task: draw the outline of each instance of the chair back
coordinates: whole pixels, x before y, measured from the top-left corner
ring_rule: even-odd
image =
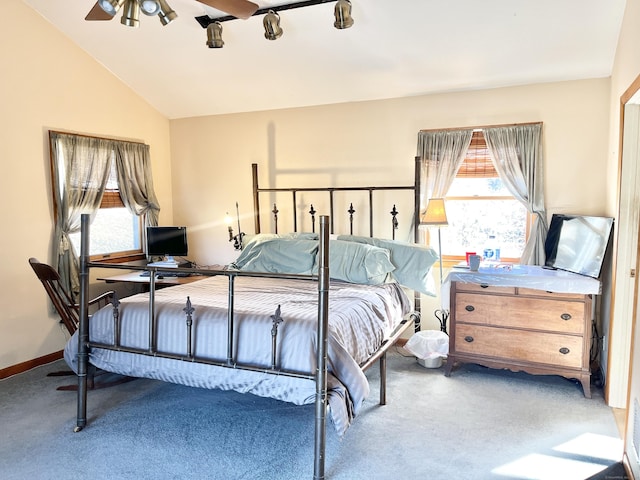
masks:
[[[41,263],[35,258],[30,258],[29,263],[33,269],[36,275],[43,285],[56,310],[60,317],[62,323],[67,329],[72,336],[78,328],[79,318],[79,313],[72,298],[63,287],[60,276],[57,271],[47,264]]]

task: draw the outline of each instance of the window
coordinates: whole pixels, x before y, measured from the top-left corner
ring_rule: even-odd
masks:
[[[141,218],[131,213],[125,206],[120,195],[116,171],[115,162],[112,161],[109,177],[100,207],[91,224],[91,230],[89,251],[92,260],[102,260],[116,257],[121,260],[123,256],[142,255],[141,240]],[[69,236],[76,252],[80,254],[80,231]]]
[[[465,159],[445,197],[448,226],[441,228],[442,248],[443,261],[455,263],[465,259],[465,252],[475,252],[481,255],[490,235],[494,235],[501,252],[501,260],[517,262],[523,252],[528,235],[529,215],[525,207],[511,195],[500,179],[491,161],[485,139],[481,131],[474,131]],[[437,250],[438,239],[431,228],[430,243]]]

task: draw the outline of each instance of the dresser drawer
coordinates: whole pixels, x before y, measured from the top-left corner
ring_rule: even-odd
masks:
[[[457,292],[481,292],[489,294],[496,294],[515,295],[516,291],[515,287],[490,286],[488,285],[471,283],[455,282],[455,287]]]
[[[535,298],[531,298],[520,296],[507,297],[464,293],[457,293],[455,307],[455,323],[470,323],[484,325],[520,328],[534,330],[540,330],[563,333],[582,334],[585,328],[585,303],[576,301]]]
[[[456,353],[473,354],[491,358],[551,365],[573,368],[581,368],[583,359],[583,338],[579,336],[524,331],[474,325],[466,325],[456,324],[454,349]]]
[[[585,296],[584,294],[574,293],[560,293],[541,290],[535,289],[518,287],[517,294],[523,296],[528,296],[547,297],[559,299],[569,299],[584,300]]]

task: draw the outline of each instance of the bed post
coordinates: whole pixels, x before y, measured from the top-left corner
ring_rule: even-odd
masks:
[[[323,480],[325,476],[326,422],[327,404],[327,341],[328,319],[329,271],[329,217],[324,215],[319,217],[320,235],[319,254],[320,263],[318,271],[318,286],[319,292],[318,315],[317,342],[316,389],[315,408],[314,476],[314,480]]]
[[[421,169],[421,157],[417,156],[415,158],[414,185],[414,243],[419,244],[420,240],[419,231],[420,219],[421,215],[420,208]],[[417,312],[421,313],[421,299],[420,292],[415,291],[414,298],[414,308]],[[418,332],[421,330],[420,319],[419,315],[414,318],[414,331]]]
[[[252,165],[252,180],[253,192],[254,214],[254,233],[259,235],[260,231],[260,212],[259,199],[258,172],[258,166],[255,162]]]
[[[89,251],[89,234],[90,216],[87,214],[81,214],[81,244],[80,267],[79,277],[80,283],[80,290],[79,305],[80,303],[78,334],[78,366],[77,413],[77,422],[74,431],[79,432],[86,424],[87,379],[89,348],[88,301],[89,273],[88,265]]]

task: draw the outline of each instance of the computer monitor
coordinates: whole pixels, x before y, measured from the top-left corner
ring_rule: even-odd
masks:
[[[186,227],[170,226],[158,227],[160,226],[148,226],[146,230],[147,238],[147,257],[154,257],[161,256],[166,258],[162,263],[178,265],[173,256],[186,256],[188,253],[187,232]]]

